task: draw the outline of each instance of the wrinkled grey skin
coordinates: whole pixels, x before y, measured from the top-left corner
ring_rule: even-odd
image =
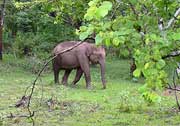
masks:
[[[65,72],[61,82],[62,84],[67,85],[68,75],[69,77],[69,75],[73,69],[76,69],[76,75],[74,81],[71,83],[74,85],[79,81],[83,73],[84,73],[86,82],[86,88],[91,88],[91,84],[90,67],[90,63],[95,64],[100,64],[101,70],[101,78],[104,90],[106,88],[105,75],[105,49],[102,47],[96,47],[95,45],[90,43],[85,42],[80,45],[69,51],[62,54],[60,54],[53,60],[53,64],[54,78],[55,83],[59,83],[59,71],[61,70],[65,70]],[[53,55],[55,55],[64,50],[68,48],[72,47],[78,43],[74,41],[69,41],[67,42],[63,42],[59,44],[55,47],[53,51]]]

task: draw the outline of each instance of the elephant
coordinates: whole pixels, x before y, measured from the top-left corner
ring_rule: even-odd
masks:
[[[104,89],[106,88],[105,73],[105,51],[104,47],[100,46],[98,47],[94,44],[92,43],[84,42],[78,46],[69,51],[66,52],[62,54],[57,54],[59,53],[66,49],[67,49],[76,45],[78,41],[67,41],[59,44],[54,48],[52,52],[54,56],[56,55],[58,56],[54,58],[52,62],[53,66],[54,75],[54,79],[55,83],[59,83],[59,74],[60,70],[65,70],[61,83],[64,85],[68,85],[67,84],[68,77],[72,70],[75,69],[76,69],[76,73],[75,78],[71,84],[75,86],[76,84],[80,79],[84,72],[85,77],[86,85],[87,90],[88,89],[91,89],[91,83],[90,68],[90,64],[100,64],[101,72],[101,77],[103,88]]]

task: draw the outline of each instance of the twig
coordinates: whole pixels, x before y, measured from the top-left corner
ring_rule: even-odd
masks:
[[[114,10],[110,18],[111,20],[113,18],[115,14],[121,3],[119,1],[118,4]]]
[[[138,19],[138,14],[135,9],[135,8],[131,2],[129,2],[130,7],[135,15],[136,15],[136,19]]]

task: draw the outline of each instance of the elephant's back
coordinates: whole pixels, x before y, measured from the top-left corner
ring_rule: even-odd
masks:
[[[76,45],[79,41],[68,41],[60,43],[53,49],[52,53],[55,55],[61,52],[66,49],[67,49]],[[87,44],[90,44],[86,42],[84,42],[80,45],[78,46],[81,47]],[[75,49],[74,48],[74,50],[75,50]]]

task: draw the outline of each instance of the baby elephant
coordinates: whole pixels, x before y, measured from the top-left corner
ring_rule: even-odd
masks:
[[[67,85],[68,76],[73,69],[76,69],[76,75],[74,81],[71,83],[74,85],[79,81],[83,73],[84,73],[86,82],[86,88],[90,89],[91,87],[90,65],[91,64],[100,64],[101,70],[101,77],[104,90],[106,88],[105,75],[105,49],[102,47],[96,47],[96,45],[90,43],[84,42],[83,43],[69,51],[62,54],[60,54],[53,60],[53,64],[54,76],[55,83],[59,83],[59,71],[61,70],[65,70],[64,76],[63,76],[62,80],[62,84]],[[55,47],[53,51],[53,55],[56,55],[64,50],[65,50],[76,45],[78,43],[75,41],[66,41],[68,42],[63,42],[59,44]]]

